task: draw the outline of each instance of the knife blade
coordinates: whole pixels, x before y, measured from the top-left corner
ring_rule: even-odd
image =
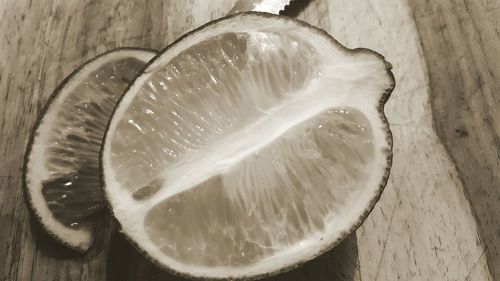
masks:
[[[239,0],[229,12],[228,15],[235,14],[240,12],[255,11],[265,12],[277,14],[281,11],[284,10],[285,6],[289,5],[292,0]]]

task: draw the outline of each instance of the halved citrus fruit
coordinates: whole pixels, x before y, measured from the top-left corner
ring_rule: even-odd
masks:
[[[144,253],[164,268],[193,277],[216,278],[246,278],[276,273],[308,260],[333,247],[360,225],[379,197],[387,179],[391,162],[391,135],[383,111],[384,104],[395,84],[389,65],[381,55],[366,49],[346,49],[325,32],[300,21],[264,13],[243,13],[212,22],[188,34],[161,52],[132,84],[117,106],[108,127],[101,155],[105,193],[123,232]]]
[[[122,48],[101,55],[81,66],[60,84],[50,98],[33,132],[26,154],[24,177],[27,196],[31,208],[46,231],[63,244],[79,251],[86,251],[92,243],[92,234],[87,218],[106,206],[99,178],[99,153],[107,123],[118,100],[133,79],[156,53],[152,51],[130,48]]]

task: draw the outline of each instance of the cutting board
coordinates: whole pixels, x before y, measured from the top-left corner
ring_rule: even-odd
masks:
[[[435,1],[385,0],[298,0],[284,13],[323,28],[348,47],[368,47],[382,54],[392,63],[397,85],[386,107],[386,112],[394,137],[394,161],[389,182],[380,200],[363,225],[335,249],[291,272],[280,275],[270,280],[500,280],[500,98],[499,94],[500,68],[500,0],[445,0]],[[24,199],[21,176],[22,161],[29,134],[40,111],[55,86],[77,66],[100,53],[121,46],[131,46],[161,49],[184,33],[210,20],[223,16],[234,5],[234,0],[205,1],[145,0],[70,1],[56,0],[7,0],[0,3],[0,280],[183,280],[160,270],[140,255],[116,232],[112,218],[107,214],[98,217],[96,225],[96,244],[83,256],[66,250],[46,236],[30,215]]]

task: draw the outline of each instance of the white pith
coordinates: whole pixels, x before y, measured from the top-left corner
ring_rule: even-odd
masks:
[[[42,182],[50,177],[49,172],[45,165],[46,157],[46,145],[49,138],[62,104],[66,98],[72,94],[74,87],[81,83],[91,73],[110,62],[125,58],[135,58],[145,62],[149,61],[156,54],[150,51],[135,49],[121,49],[104,54],[85,66],[69,79],[63,87],[59,91],[45,113],[36,129],[35,134],[29,155],[27,161],[25,175],[26,185],[34,212],[46,230],[68,246],[72,248],[84,251],[88,249],[92,243],[92,234],[89,225],[79,229],[75,229],[68,227],[55,219],[48,206],[42,194]]]
[[[120,221],[124,232],[156,261],[176,271],[198,277],[222,278],[252,276],[275,271],[309,259],[326,249],[356,225],[380,191],[380,185],[385,175],[388,164],[386,155],[391,146],[386,139],[386,124],[382,121],[378,106],[385,90],[390,88],[392,82],[387,72],[385,62],[378,56],[364,52],[356,53],[350,52],[333,43],[329,38],[293,21],[254,15],[241,15],[219,22],[195,32],[176,44],[154,61],[134,83],[118,106],[110,123],[104,145],[102,159],[106,192],[116,218]],[[253,264],[236,267],[217,267],[195,266],[182,263],[164,254],[150,239],[143,226],[145,216],[148,210],[159,202],[191,187],[215,174],[227,170],[244,157],[271,142],[296,125],[307,121],[319,112],[336,106],[340,107],[349,106],[360,110],[370,120],[373,131],[373,144],[375,151],[372,167],[378,167],[370,175],[366,192],[350,194],[349,203],[341,212],[334,224],[327,224],[325,233],[317,233],[308,237],[299,244]],[[169,185],[169,189],[163,189],[149,199],[139,203],[133,199],[128,191],[120,188],[120,184],[116,180],[110,157],[111,137],[118,123],[140,88],[155,72],[186,48],[206,39],[228,32],[240,32],[253,34],[265,31],[278,31],[286,27],[286,33],[300,37],[307,36],[307,40],[316,50],[324,60],[320,70],[322,77],[311,81],[301,94],[280,108],[273,108],[272,119],[264,119],[255,121],[250,128],[245,128],[252,132],[258,132],[267,137],[266,142],[256,142],[258,136],[246,138],[247,143],[228,141],[213,149],[221,153],[210,153],[226,160],[221,162],[211,158],[201,159],[194,172],[182,166],[177,169],[166,170],[164,174],[183,175]],[[371,88],[362,88],[356,93],[328,82],[329,78],[348,80],[362,79],[365,70],[375,70],[381,80]],[[237,134],[233,139],[240,139]]]

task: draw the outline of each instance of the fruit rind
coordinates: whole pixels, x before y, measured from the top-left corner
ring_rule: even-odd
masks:
[[[105,61],[110,56],[118,55],[124,52],[128,52],[133,53],[137,56],[149,57],[150,58],[158,53],[151,49],[127,47],[121,47],[100,54],[84,63],[77,68],[62,81],[54,90],[47,100],[44,106],[38,115],[35,123],[32,128],[30,137],[25,152],[23,163],[22,179],[25,196],[27,202],[30,207],[30,212],[36,219],[38,223],[49,236],[59,243],[72,250],[82,253],[86,252],[92,244],[93,240],[91,232],[88,228],[81,231],[67,229],[64,233],[58,233],[53,225],[54,224],[58,227],[63,226],[53,218],[47,218],[47,215],[52,215],[48,209],[44,210],[40,210],[31,193],[29,186],[30,182],[29,177],[30,171],[30,158],[34,150],[33,147],[40,134],[39,130],[43,123],[46,115],[50,112],[56,101],[61,95],[67,84],[77,78],[79,74],[94,63],[104,59]]]
[[[387,78],[390,82],[381,95],[376,106],[376,110],[382,127],[378,128],[383,132],[386,145],[383,150],[386,165],[383,170],[383,175],[375,194],[374,194],[365,210],[357,220],[353,222],[350,228],[342,232],[337,239],[315,254],[312,258],[319,256],[337,245],[351,233],[359,227],[366,217],[371,211],[378,200],[387,182],[392,162],[392,137],[387,120],[384,113],[384,106],[395,86],[395,82],[394,77],[391,71],[392,66],[387,62],[383,56],[371,50],[362,48],[356,49],[349,49],[345,47],[323,30],[312,26],[307,23],[297,20],[266,13],[256,12],[249,12],[234,15],[213,21],[186,34],[160,52],[161,53],[146,66],[145,71],[148,71],[149,67],[156,62],[161,55],[177,45],[180,42],[199,31],[224,21],[237,20],[238,17],[256,16],[256,18],[260,17],[277,18],[297,24],[321,35],[349,55],[355,55],[364,54],[376,56],[380,61],[384,62]],[[157,260],[123,230],[122,222],[117,220],[120,227],[126,238],[142,253],[158,266],[177,275],[205,279],[207,277],[180,272]],[[281,273],[292,269],[308,261],[304,260],[277,270],[265,273],[248,276],[240,275],[235,275],[220,277],[211,276],[210,279],[223,279],[227,278],[236,279],[256,279]],[[103,171],[101,171],[101,177],[102,183],[106,191],[106,201],[112,210],[112,205],[105,181]],[[105,145],[103,145],[101,152],[101,169],[103,169],[103,156]],[[111,122],[111,119],[106,131],[104,143],[106,143]],[[137,80],[129,85],[127,92],[138,82]],[[122,98],[115,109],[114,115],[122,100]]]

